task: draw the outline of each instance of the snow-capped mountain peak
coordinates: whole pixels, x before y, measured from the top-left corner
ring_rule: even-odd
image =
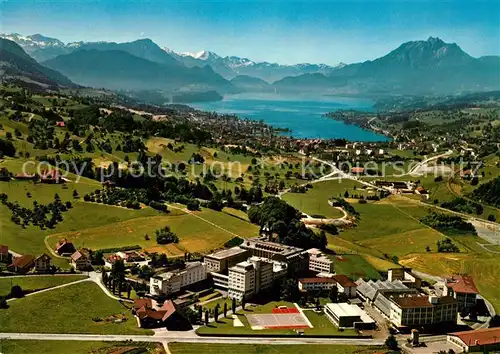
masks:
[[[64,47],[64,43],[57,39],[43,36],[44,35],[37,34],[26,36],[21,35],[17,33],[12,33],[10,34],[0,34],[0,37],[13,41],[23,46],[23,47],[32,48],[60,47]]]
[[[191,57],[195,59],[207,61],[205,60],[214,60],[220,58],[220,56],[215,53],[209,51],[203,50],[202,50],[198,52],[183,52],[178,55],[180,55],[186,57]]]

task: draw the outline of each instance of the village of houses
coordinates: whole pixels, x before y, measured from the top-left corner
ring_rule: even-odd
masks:
[[[264,231],[260,236],[245,240],[242,244],[206,255],[201,259],[184,262],[163,273],[156,273],[142,282],[144,292],[133,300],[122,299],[132,304],[131,309],[137,321],[137,326],[150,329],[173,331],[183,331],[195,329],[214,321],[223,309],[217,309],[218,315],[211,312],[210,319],[203,320],[199,295],[217,293],[209,302],[226,298],[232,301],[231,309],[224,305],[224,317],[229,316],[238,308],[252,306],[255,298],[261,303],[276,289],[276,285],[291,274],[297,274],[297,290],[304,296],[323,297],[327,300],[316,304],[314,311],[321,311],[331,323],[332,337],[344,330],[352,330],[363,338],[379,338],[390,333],[395,334],[399,341],[404,341],[409,352],[420,353],[432,352],[434,345],[457,353],[498,348],[500,341],[500,328],[487,328],[489,314],[472,277],[465,275],[451,274],[444,282],[432,284],[420,277],[409,268],[390,268],[385,280],[350,279],[347,275],[335,273],[335,259],[317,249],[302,249],[273,242],[272,235]],[[123,261],[126,267],[151,264],[148,255],[138,251],[126,251],[104,254],[105,266],[95,270],[88,249],[76,249],[70,239],[61,239],[54,247],[52,255],[44,254],[36,256],[15,254],[5,245],[0,245],[0,261],[5,267],[4,275],[24,274],[33,276],[55,272],[52,262],[53,257],[68,257],[73,268],[70,272],[88,274],[104,289],[110,284],[106,279],[115,261]],[[249,324],[257,336],[264,331],[287,328],[301,335],[311,324],[298,302],[293,304],[295,308],[280,306],[268,314],[246,314]],[[185,312],[200,310],[199,323],[194,325]],[[467,326],[462,318],[466,316],[477,324]],[[234,326],[243,326],[234,315]],[[128,274],[127,281],[138,282]]]

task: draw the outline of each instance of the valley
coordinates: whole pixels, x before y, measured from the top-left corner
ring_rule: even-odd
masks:
[[[356,42],[357,31],[324,32],[322,28],[344,26],[343,20],[331,14],[346,11],[339,3],[333,12],[327,1],[310,18],[311,3],[285,16],[272,14],[282,3],[259,5],[238,13],[228,28],[225,13],[245,4],[210,4],[228,7],[212,15],[219,25],[203,19],[207,5],[200,3],[197,18],[175,8],[186,6],[181,1],[168,10],[153,2],[148,17],[139,11],[127,21],[111,21],[96,14],[86,19],[87,32],[52,30],[53,35],[8,33],[9,23],[0,37],[0,353],[174,354],[179,353],[268,353],[395,354],[496,352],[500,343],[500,154],[500,55],[487,55],[487,36],[481,36],[481,45],[465,39],[461,49],[452,36],[411,39],[412,27],[385,38],[379,28],[392,28],[391,21],[370,28],[370,42]],[[235,31],[261,7],[268,10],[272,25]],[[117,5],[115,19],[141,3]],[[315,38],[300,26],[315,17]],[[303,58],[330,58],[330,64],[300,62]],[[328,54],[328,48],[344,48],[348,41],[351,53]],[[277,29],[291,34],[287,41],[276,40]],[[214,50],[185,51],[201,45],[214,46]],[[20,22],[42,16],[30,11]],[[35,5],[51,13],[43,1]],[[178,30],[184,20],[190,30]],[[364,15],[372,5],[362,4]],[[111,26],[122,27],[120,36]],[[11,12],[11,2],[1,6]],[[433,24],[432,15],[421,16]],[[376,14],[386,19],[387,10]]]

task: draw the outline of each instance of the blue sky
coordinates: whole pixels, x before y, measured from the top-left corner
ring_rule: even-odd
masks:
[[[247,1],[232,0],[216,1],[119,1],[115,0],[87,1],[80,0],[46,1],[0,0],[0,32],[28,34],[39,33],[65,41],[129,41],[141,38],[150,38],[162,47],[167,47],[180,52],[207,49],[222,55],[235,55],[261,61],[269,61],[289,64],[303,62],[335,64],[341,61],[349,63],[373,59],[383,55],[408,40],[426,39],[430,36],[437,36],[448,42],[455,42],[473,56],[500,54],[500,1],[356,1],[309,1],[295,2],[275,0]]]

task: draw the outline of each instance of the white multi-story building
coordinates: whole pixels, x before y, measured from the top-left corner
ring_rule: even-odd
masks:
[[[249,251],[236,246],[231,248],[222,250],[205,256],[204,259],[208,271],[211,272],[227,274],[228,269],[238,263],[247,259],[250,255]]]
[[[304,291],[322,291],[329,290],[336,286],[337,282],[333,279],[328,277],[324,278],[320,278],[316,277],[317,278],[303,278],[298,280],[298,286],[299,290]]]
[[[247,298],[253,295],[255,290],[255,269],[253,264],[247,261],[244,261],[237,264],[229,269],[228,288],[228,294],[230,298],[235,298],[238,300],[242,300],[243,298]]]
[[[268,259],[254,256],[249,258],[248,260],[237,264],[229,269],[228,282],[228,296],[240,300],[248,298],[271,287],[273,283],[273,274],[274,263]]]
[[[194,262],[190,262],[186,263],[185,268],[161,274],[150,278],[150,293],[153,295],[158,295],[162,294],[166,295],[178,292],[188,286],[204,280],[207,278],[207,274],[206,265],[201,262],[198,261]]]
[[[334,263],[331,259],[324,255],[322,251],[316,248],[306,250],[309,255],[309,270],[320,273],[322,272],[327,273],[334,273]]]
[[[389,318],[392,323],[398,327],[418,326],[433,325],[443,323],[457,324],[458,302],[450,296],[438,297],[434,296],[402,295],[399,295],[390,297],[390,314]]]

